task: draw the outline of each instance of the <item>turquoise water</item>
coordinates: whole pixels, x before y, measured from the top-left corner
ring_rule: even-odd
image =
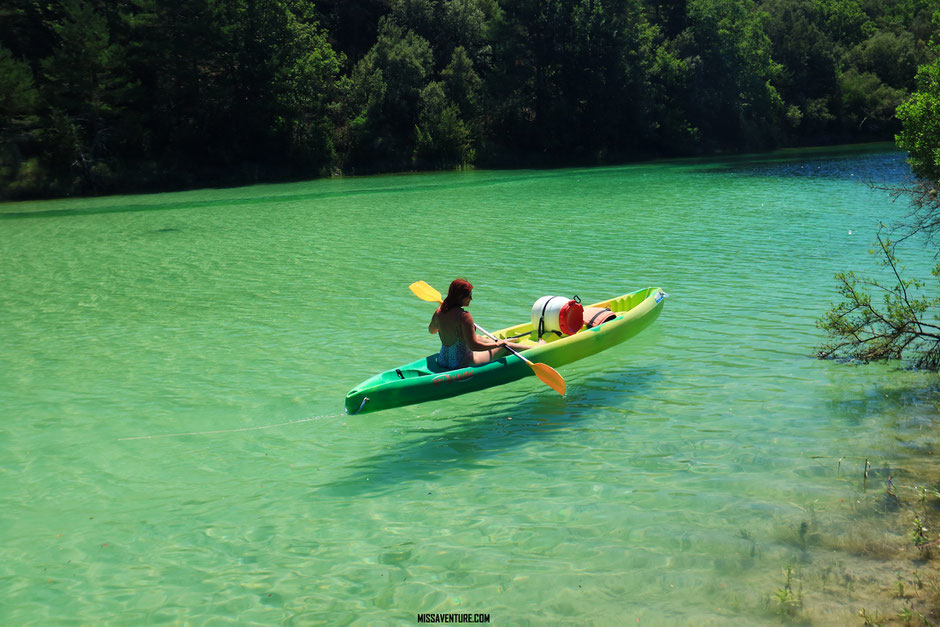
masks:
[[[837,297],[833,273],[851,268],[875,272],[869,253],[879,222],[902,216],[905,208],[863,181],[897,182],[905,175],[903,156],[882,146],[578,170],[446,173],[329,180],[235,189],[0,205],[0,533],[0,618],[5,624],[190,622],[409,624],[422,612],[488,612],[495,623],[773,624],[782,620],[772,599],[791,564],[805,599],[801,616],[818,623],[855,621],[861,607],[894,613],[900,606],[871,593],[908,565],[851,544],[900,542],[878,505],[888,473],[901,491],[918,480],[937,420],[937,377],[878,366],[855,367],[811,358],[823,336],[814,323]],[[651,285],[669,292],[662,317],[638,337],[599,356],[561,369],[569,390],[562,399],[533,377],[479,394],[356,417],[343,414],[344,393],[368,376],[437,350],[425,328],[433,307],[414,298],[406,286],[421,278],[441,290],[458,274],[475,283],[474,317],[492,330],[526,320],[533,302],[545,294],[578,295],[588,303]],[[930,252],[915,247],[905,261],[915,271],[931,266]]]

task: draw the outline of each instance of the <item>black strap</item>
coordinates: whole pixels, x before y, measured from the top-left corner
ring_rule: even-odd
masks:
[[[550,298],[544,303],[542,311],[539,320],[537,331],[537,337],[541,338],[544,333],[544,315],[548,305],[552,299]]]
[[[547,308],[550,303],[556,297],[551,297],[544,303],[543,307],[539,321],[538,328],[538,337],[540,340],[545,331],[544,318]],[[560,333],[555,332],[556,334],[561,335]]]
[[[403,374],[400,369],[396,369],[396,372],[401,379],[404,380],[405,378]]]
[[[600,316],[612,311],[610,308],[605,308],[598,312],[588,321],[587,326],[591,327],[598,316]]]

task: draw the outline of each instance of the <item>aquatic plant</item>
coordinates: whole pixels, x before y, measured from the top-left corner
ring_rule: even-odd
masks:
[[[882,502],[882,513],[896,512],[899,511],[902,504],[901,500],[896,494],[894,489],[893,476],[890,474],[886,482],[886,488]]]
[[[877,626],[884,625],[886,621],[878,612],[870,613],[864,608],[862,608],[859,613],[859,614],[864,621],[864,626]]]
[[[823,590],[826,590],[827,585],[831,576],[832,576],[834,569],[833,565],[829,565],[819,571],[819,576],[821,584]]]
[[[924,545],[928,542],[927,533],[928,529],[924,525],[920,518],[915,518],[913,522],[912,540],[916,547],[920,547]]]
[[[929,512],[928,508],[930,497],[932,496],[936,498],[940,497],[940,492],[925,485],[921,486],[916,486],[912,488],[917,491],[919,498],[918,498],[925,520]]]
[[[741,528],[738,533],[738,537],[739,537],[749,543],[750,543],[749,553],[749,557],[752,559],[756,557],[759,553],[758,545],[756,540],[750,532],[747,529]]]
[[[793,578],[793,573],[791,565],[787,565],[785,572],[786,577],[784,587],[780,588],[773,594],[772,598],[777,604],[776,609],[778,614],[792,617],[796,615],[803,606],[802,597],[802,590],[798,593],[794,593],[792,588]]]
[[[818,527],[818,522],[816,516],[815,511],[811,510],[811,518],[802,520],[795,526],[795,537],[790,535],[790,541],[794,543],[800,550],[804,561],[808,558],[808,552],[810,545],[818,545],[824,542]]]

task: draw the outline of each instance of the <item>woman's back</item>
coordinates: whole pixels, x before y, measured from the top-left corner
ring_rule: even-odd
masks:
[[[438,310],[437,315],[437,319],[439,327],[439,335],[444,346],[451,346],[459,342],[465,345],[468,344],[467,339],[463,337],[463,332],[465,328],[464,317],[470,315],[460,307],[456,307],[443,312]]]
[[[429,332],[439,334],[442,345],[438,358],[438,365],[451,369],[468,365],[482,365],[497,357],[508,353],[509,348],[519,351],[525,350],[527,346],[512,344],[493,338],[489,341],[476,334],[472,317],[463,307],[469,306],[472,299],[472,285],[464,279],[455,279],[451,284],[447,297],[433,315],[428,328]]]

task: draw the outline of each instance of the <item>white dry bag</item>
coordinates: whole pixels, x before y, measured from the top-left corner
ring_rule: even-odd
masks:
[[[543,334],[551,332],[561,335],[571,335],[579,331],[583,325],[583,308],[578,299],[574,300],[558,296],[543,296],[536,301],[531,312],[532,326],[540,339]]]

